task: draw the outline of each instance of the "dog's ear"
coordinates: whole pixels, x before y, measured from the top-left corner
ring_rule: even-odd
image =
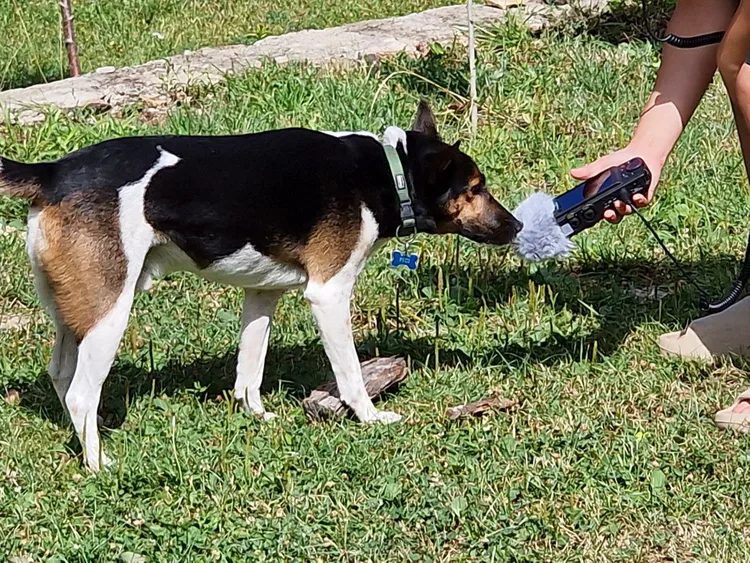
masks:
[[[423,134],[435,140],[439,140],[439,136],[436,123],[435,117],[432,111],[426,101],[422,100],[419,104],[415,120],[412,126],[412,130]]]

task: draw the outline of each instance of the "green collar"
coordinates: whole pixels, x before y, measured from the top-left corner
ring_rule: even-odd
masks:
[[[400,158],[396,149],[390,145],[383,145],[384,150],[388,161],[395,189],[399,198],[401,222],[400,226],[397,230],[396,236],[407,236],[417,233],[416,221],[407,178]]]

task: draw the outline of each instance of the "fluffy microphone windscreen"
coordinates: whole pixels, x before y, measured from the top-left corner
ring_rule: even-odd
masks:
[[[558,225],[554,217],[555,205],[552,197],[543,193],[535,193],[522,202],[512,214],[523,223],[523,228],[517,236],[513,244],[516,253],[523,258],[530,261],[541,261],[556,258],[562,258],[568,255],[574,246]]]

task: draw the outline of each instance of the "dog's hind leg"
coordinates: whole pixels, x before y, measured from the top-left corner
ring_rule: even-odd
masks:
[[[72,421],[84,450],[84,456],[86,463],[91,470],[95,471],[104,465],[109,465],[109,461],[100,444],[97,413],[103,385],[108,375],[126,327],[134,296],[135,281],[125,285],[113,308],[87,332],[79,345],[77,363],[74,375],[66,396],[66,403]]]
[[[278,299],[282,295],[283,291],[260,291],[247,289],[245,293],[242,317],[242,323],[237,368],[237,375],[234,391],[235,398],[243,407],[247,411],[256,415],[261,415],[267,420],[276,416],[272,413],[266,412],[261,401],[260,391],[272,320]]]
[[[39,221],[42,237],[37,245],[41,275],[37,274],[37,287],[41,297],[49,289],[52,294],[50,308],[55,319],[58,333],[49,369],[55,388],[69,414],[83,448],[86,462],[91,470],[97,470],[107,460],[100,447],[97,419],[97,411],[102,388],[126,325],[137,279],[137,272],[130,273],[131,267],[140,268],[139,264],[131,264],[130,255],[125,253],[118,230],[115,212],[99,210],[104,216],[99,222],[81,220],[78,205],[71,203],[47,208],[41,213]]]
[[[97,414],[102,388],[113,362],[126,327],[137,284],[143,270],[146,257],[155,240],[155,233],[144,217],[144,193],[153,175],[163,167],[173,165],[180,159],[162,151],[160,158],[141,180],[120,188],[116,195],[103,191],[82,193],[45,208],[39,215],[39,227],[42,237],[36,246],[40,264],[48,278],[59,317],[74,334],[78,345],[75,372],[65,397],[65,403],[82,446],[86,463],[94,472],[109,462],[101,447],[97,421]]]
[[[71,329],[62,321],[56,321],[56,337],[51,359],[48,368],[48,373],[64,410],[67,412],[67,407],[65,399],[73,377],[77,361],[78,351],[78,347],[75,335]]]
[[[39,209],[32,207],[29,213],[28,220],[27,249],[34,278],[34,283],[38,297],[51,317],[55,321],[56,331],[55,343],[48,367],[48,373],[62,406],[63,410],[67,412],[65,397],[74,373],[77,359],[77,341],[74,333],[63,320],[56,306],[53,289],[40,261],[39,251],[47,246],[39,227]]]
[[[86,464],[94,472],[109,462],[100,445],[97,414],[102,387],[111,367],[126,327],[135,292],[136,284],[152,239],[150,230],[131,232],[131,236],[121,238],[118,229],[118,216],[100,210],[104,216],[100,221],[82,221],[75,203],[68,206],[50,207],[44,210],[40,220],[44,241],[40,253],[40,262],[53,293],[58,337],[49,370],[58,393],[62,397],[83,449]]]
[[[116,255],[100,255],[96,262],[102,262],[94,268],[90,263],[85,273],[99,272],[101,277],[85,282],[91,288],[86,295],[89,303],[96,304],[96,310],[90,310],[88,315],[78,316],[86,311],[85,307],[67,312],[66,319],[70,319],[79,339],[78,352],[75,373],[65,398],[65,402],[73,424],[83,447],[85,462],[93,472],[110,463],[100,444],[97,413],[100,401],[102,388],[112,366],[121,340],[124,334],[133,302],[137,284],[152,240],[151,230],[143,229],[140,233],[129,230],[131,237],[123,237],[121,263],[113,262]],[[106,276],[102,272],[109,270],[123,269],[122,278],[118,284],[114,278],[110,283],[101,283]],[[59,300],[66,302],[70,295]],[[124,212],[121,212],[120,218],[122,222]]]

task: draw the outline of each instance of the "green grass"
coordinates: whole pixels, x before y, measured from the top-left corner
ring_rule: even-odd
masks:
[[[141,554],[149,561],[740,561],[749,559],[748,439],[714,429],[712,415],[748,384],[742,365],[700,366],[660,357],[654,342],[660,333],[681,328],[697,314],[695,291],[683,283],[635,217],[616,227],[601,226],[579,237],[579,248],[569,261],[542,267],[524,265],[507,251],[482,247],[454,238],[418,238],[424,261],[415,275],[389,270],[384,249],[372,258],[358,285],[354,307],[355,336],[362,358],[395,353],[408,357],[413,371],[401,389],[385,398],[385,407],[404,414],[403,424],[370,428],[350,422],[306,424],[300,401],[311,387],[329,376],[329,366],[300,293],[288,293],[280,307],[271,340],[264,401],[281,418],[264,424],[238,412],[226,395],[232,383],[240,306],[240,292],[178,274],[160,282],[152,293],[140,295],[101,407],[106,423],[105,446],[120,462],[114,471],[91,477],[82,469],[78,449],[44,372],[52,336],[51,324],[39,311],[19,234],[0,234],[0,312],[26,314],[32,321],[24,330],[0,332],[0,386],[21,391],[20,405],[0,404],[0,559],[25,554],[37,561],[118,561],[123,554]],[[466,69],[459,55],[437,55],[421,63],[389,62],[380,68],[338,76],[300,67],[268,68],[195,96],[160,124],[149,124],[135,108],[120,119],[83,113],[71,119],[53,114],[39,128],[8,128],[0,138],[0,154],[26,159],[48,159],[101,139],[128,134],[245,132],[290,125],[338,130],[381,129],[392,123],[407,125],[420,95],[432,99],[447,139],[461,139],[483,169],[495,194],[510,207],[537,189],[558,193],[572,186],[569,168],[624,144],[648,90],[659,57],[651,47],[638,43],[615,46],[589,38],[532,37],[512,26],[495,31],[481,46],[482,123],[477,139],[468,139],[465,114],[449,96],[406,74],[384,80],[400,63],[455,91],[465,91]],[[656,203],[646,213],[692,274],[718,295],[734,274],[747,231],[747,191],[723,90],[714,86],[669,165]],[[522,401],[518,411],[457,423],[445,419],[445,408],[494,393]],[[0,223],[15,226],[25,217],[22,203],[0,201]],[[401,288],[400,331],[396,327],[395,287]],[[659,302],[642,295],[658,287],[668,292]]]
[[[129,66],[203,47],[252,43],[267,36],[303,29],[328,27],[366,19],[394,16],[455,3],[450,0],[370,0],[355,2],[330,2],[323,0],[122,0],[105,2],[100,0],[72,0],[82,71],[89,72],[103,66]],[[62,36],[58,4],[47,0],[0,0],[0,90],[21,87],[36,83],[56,80],[67,75],[67,61]]]

